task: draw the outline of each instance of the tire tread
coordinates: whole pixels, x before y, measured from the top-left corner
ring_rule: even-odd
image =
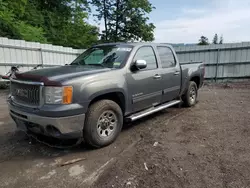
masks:
[[[123,122],[123,114],[121,109],[119,105],[113,101],[112,100],[108,100],[104,99],[106,100],[101,100],[94,103],[90,106],[88,112],[86,113],[85,126],[84,124],[83,136],[86,143],[91,146],[95,148],[99,148],[110,144],[115,140],[121,130]],[[93,129],[93,122],[95,122],[98,117],[99,119],[100,110],[106,107],[109,107],[115,110],[115,113],[121,117],[117,117],[121,125],[120,125],[119,129],[113,139],[109,141],[103,142],[99,139],[99,141],[96,137],[95,133]]]
[[[190,101],[189,95],[190,89],[193,85],[196,89],[196,94],[197,92],[196,97],[196,99],[197,101],[198,91],[197,86],[195,82],[194,81],[190,81],[188,87],[188,88],[185,93],[182,97],[183,102],[184,106],[189,107],[194,106],[196,103],[196,100],[195,103],[193,104],[191,104]]]

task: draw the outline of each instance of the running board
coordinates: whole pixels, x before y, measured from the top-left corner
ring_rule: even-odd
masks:
[[[134,121],[146,116],[147,116],[154,113],[170,107],[175,105],[181,103],[181,100],[175,100],[168,102],[155,107],[150,108],[139,112],[131,115],[131,116],[126,117],[126,120],[130,121]]]

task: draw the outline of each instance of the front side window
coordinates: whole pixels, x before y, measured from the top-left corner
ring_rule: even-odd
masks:
[[[163,68],[174,67],[175,65],[175,59],[172,51],[169,47],[159,46],[157,48],[158,52],[161,62]]]
[[[98,46],[88,49],[75,60],[70,64],[73,65],[77,65],[102,67],[111,68],[119,68],[124,64],[132,49],[132,47],[115,45],[105,45],[101,46]]]
[[[139,49],[136,53],[136,54],[134,58],[134,63],[137,60],[145,60],[147,64],[147,67],[144,69],[156,69],[157,67],[157,63],[155,55],[152,47],[146,46],[144,47],[139,48]]]

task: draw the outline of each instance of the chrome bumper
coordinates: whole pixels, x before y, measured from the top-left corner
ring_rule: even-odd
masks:
[[[24,131],[30,131],[36,133],[42,134],[53,137],[60,138],[78,138],[82,137],[82,133],[84,125],[85,118],[85,114],[75,115],[76,116],[60,117],[47,117],[39,116],[34,114],[23,112],[19,110],[15,109],[15,107],[10,104],[9,105],[9,111],[11,116],[16,123],[17,124],[17,128]]]

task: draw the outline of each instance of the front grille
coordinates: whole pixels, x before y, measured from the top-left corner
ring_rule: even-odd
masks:
[[[40,85],[35,85],[24,83],[13,81],[11,81],[11,84],[10,89],[12,98],[14,101],[15,102],[22,104],[26,106],[39,106],[40,102]]]

